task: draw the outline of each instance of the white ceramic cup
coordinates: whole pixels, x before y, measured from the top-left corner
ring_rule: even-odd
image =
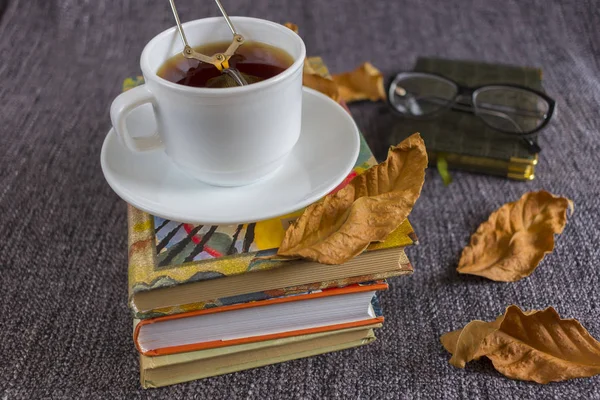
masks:
[[[241,87],[225,88],[198,88],[185,86],[165,80],[155,74],[165,61],[182,50],[183,46],[174,26],[154,37],[144,48],[140,62],[145,84],[122,93],[112,103],[110,112],[113,127],[124,144],[132,151],[148,151],[162,148],[180,168],[191,176],[206,183],[219,186],[238,186],[253,183],[273,173],[283,164],[299,138],[301,126],[302,86],[302,68],[305,55],[305,46],[301,38],[288,28],[270,21],[244,17],[231,17],[235,28],[248,41],[258,41],[283,49],[293,57],[294,63],[280,74],[260,82]],[[232,34],[222,16],[187,22],[182,26],[191,47],[209,43],[232,40]],[[150,103],[152,107],[158,132],[149,131],[147,136],[131,137],[127,127],[127,116],[136,108]]]

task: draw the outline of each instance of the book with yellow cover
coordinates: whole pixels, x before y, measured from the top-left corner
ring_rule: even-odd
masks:
[[[201,264],[182,265],[165,269],[156,268],[151,264],[146,264],[145,272],[158,276],[154,282],[170,282],[161,287],[148,290],[144,280],[137,278],[132,280],[132,270],[143,265],[136,262],[135,255],[130,254],[130,306],[136,318],[143,319],[222,306],[266,299],[274,297],[304,292],[310,290],[338,287],[356,283],[383,279],[395,276],[412,273],[412,267],[401,246],[395,245],[395,232],[386,242],[374,245],[372,249],[342,265],[326,265],[314,262],[299,260],[282,263],[278,261],[259,261],[260,265],[276,264],[274,268],[253,268],[252,264],[240,269],[229,275],[229,262],[235,263],[240,260],[226,260],[211,266],[216,270],[208,272],[212,278],[207,278]]]
[[[369,344],[376,339],[373,330],[382,325],[376,324],[363,327],[350,328],[331,332],[316,333],[232,346],[170,355],[150,357],[140,355],[140,381],[143,388],[155,388],[245,370],[292,360]]]
[[[411,273],[412,267],[403,251],[404,247],[414,244],[417,240],[410,222],[406,220],[382,243],[372,244],[366,252],[341,266],[324,265],[305,261],[289,261],[265,260],[264,257],[275,254],[291,221],[298,217],[303,210],[273,219],[254,223],[228,226],[201,226],[163,219],[128,206],[129,266],[129,303],[135,317],[142,319],[250,301],[267,299],[272,297],[303,292],[309,289],[321,289],[386,278]],[[354,169],[336,191],[355,177],[377,162],[361,134],[361,150]],[[320,58],[310,58],[313,67],[324,75],[328,74]],[[124,90],[141,83],[140,79],[127,79],[124,84]]]

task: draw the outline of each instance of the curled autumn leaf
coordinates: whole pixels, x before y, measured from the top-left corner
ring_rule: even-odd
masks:
[[[492,322],[472,321],[462,329],[442,335],[441,339],[442,345],[453,355],[449,362],[456,367],[463,368],[467,362],[485,356],[491,360],[495,369],[507,377],[514,379],[533,381],[544,384],[554,381],[561,381],[574,378],[589,377],[600,373],[600,345],[576,319],[561,319],[555,309],[550,307],[545,310],[524,312],[517,306],[512,305],[507,308],[504,315]]]
[[[281,256],[301,257],[327,264],[340,264],[359,254],[372,242],[383,240],[407,218],[420,194],[424,179],[427,157],[424,143],[418,133],[404,140],[397,146],[390,149],[387,160],[369,169],[364,173],[355,177],[345,188],[327,196],[323,200],[308,207],[296,222],[288,228],[277,254]]]
[[[310,88],[318,91],[326,95],[335,101],[339,103],[340,97],[337,84],[330,79],[322,76],[315,71],[305,59],[303,71],[303,85]]]
[[[326,95],[335,101],[339,103],[340,97],[337,84],[333,80],[323,76],[313,69],[307,59],[305,58],[303,68],[303,85],[310,88],[318,91]],[[298,34],[298,26],[291,22],[287,22],[283,25]]]
[[[516,281],[528,276],[533,272],[545,255],[554,249],[554,234],[561,234],[567,222],[567,211],[573,208],[573,202],[567,198],[555,196],[545,191],[525,193],[517,202],[507,203],[490,215],[489,219],[478,228],[471,238],[470,244],[463,251],[457,269],[459,273],[477,275],[497,281]]]
[[[338,103],[341,100],[348,102],[363,100],[377,101],[386,98],[383,81],[383,76],[379,70],[371,64],[367,62],[362,65],[353,71],[335,75],[331,79],[327,77],[323,77],[312,68],[305,59],[303,71],[303,85],[316,90],[326,95]],[[298,26],[291,22],[287,22],[283,25],[298,34]]]
[[[291,22],[287,22],[283,25],[286,27],[290,29],[297,34],[298,34],[298,26],[295,24]]]
[[[386,99],[383,80],[383,76],[381,72],[369,62],[366,62],[353,71],[336,75],[333,75],[333,81],[337,84],[340,95],[343,100],[347,102],[366,100],[376,101]]]

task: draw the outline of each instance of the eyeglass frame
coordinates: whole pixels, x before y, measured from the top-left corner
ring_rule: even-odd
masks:
[[[497,83],[474,86],[468,86],[462,85],[452,79],[440,74],[417,71],[403,71],[396,74],[388,85],[387,96],[388,105],[398,114],[406,118],[422,120],[431,119],[446,111],[450,110],[469,113],[479,117],[487,126],[496,131],[509,135],[524,138],[530,137],[541,130],[547,125],[554,113],[555,107],[555,101],[545,93],[522,85],[507,83]],[[548,110],[545,118],[541,125],[531,131],[524,133],[520,133],[499,129],[491,125],[485,119],[478,115],[474,100],[478,91],[482,89],[492,87],[504,87],[520,89],[537,95],[543,99],[548,103]],[[400,76],[409,75],[431,76],[443,79],[453,84],[457,89],[456,95],[439,109],[424,116],[418,116],[401,112],[392,102],[392,96],[391,89],[393,84],[398,82]],[[460,97],[469,96],[470,104],[465,104],[458,101]],[[469,107],[472,109],[464,109],[456,108],[457,105],[465,107]]]

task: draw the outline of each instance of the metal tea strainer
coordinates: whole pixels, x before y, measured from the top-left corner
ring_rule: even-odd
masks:
[[[233,40],[225,52],[216,54],[209,56],[200,53],[194,50],[188,43],[184,32],[173,0],[169,0],[176,22],[178,31],[184,46],[182,55],[187,58],[214,65],[220,71],[229,77],[239,86],[248,85],[248,80],[234,67],[229,64],[229,61],[236,51],[244,42],[244,37],[236,31],[234,26],[219,0],[215,1],[227,24],[233,35]],[[226,81],[225,86],[229,86]]]

